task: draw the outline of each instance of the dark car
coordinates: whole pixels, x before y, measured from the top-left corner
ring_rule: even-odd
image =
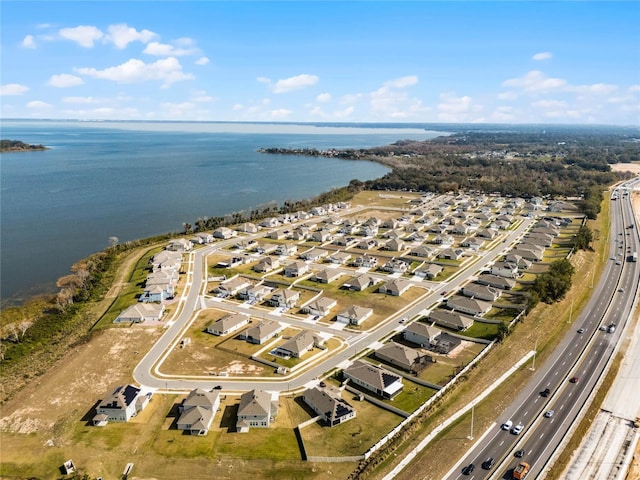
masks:
[[[546,397],[548,397],[550,394],[551,393],[549,388],[545,388],[545,390],[541,392],[541,396]]]
[[[495,464],[495,459],[492,457],[488,457],[482,464],[482,468],[486,470],[488,470],[492,468]]]
[[[465,475],[469,475],[474,471],[475,467],[476,466],[472,463],[470,464],[464,468],[463,467],[462,473]]]
[[[515,452],[515,457],[520,458],[524,456],[525,452],[524,448],[519,450]]]
[[[218,390],[222,389],[222,386],[221,385],[217,385],[213,387],[214,390]]]
[[[572,377],[570,380],[571,383],[578,383],[579,379],[578,377]]]

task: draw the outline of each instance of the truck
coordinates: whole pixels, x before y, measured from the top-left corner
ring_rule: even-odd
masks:
[[[628,256],[627,260],[630,262],[637,262],[638,257],[637,250],[630,255]]]
[[[524,479],[528,473],[530,468],[529,464],[525,462],[520,462],[518,466],[514,469],[513,474],[513,479],[520,480]]]

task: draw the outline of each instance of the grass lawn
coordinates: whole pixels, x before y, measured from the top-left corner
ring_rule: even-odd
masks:
[[[351,201],[352,206],[361,205],[375,207],[373,206],[410,208],[409,201],[420,197],[420,194],[407,192],[386,193],[377,191],[363,191],[356,194]],[[382,219],[390,218],[399,214],[396,212],[391,212],[392,215],[390,216],[388,211],[367,211],[359,213],[359,217],[363,215],[370,216],[375,216]]]
[[[465,331],[460,333],[466,337],[484,339],[488,340],[492,340],[497,337],[499,326],[500,325],[496,324],[486,323],[474,321],[473,325]]]
[[[404,389],[392,400],[384,400],[384,402],[389,404],[406,412],[411,413],[419,407],[435,394],[437,390],[419,385],[404,378],[403,381]],[[425,370],[430,368],[430,364]]]
[[[448,355],[435,354],[429,353],[436,359],[436,363],[432,363],[418,375],[419,379],[440,385],[444,385],[449,381],[451,376],[459,369],[470,363],[486,346],[483,344],[466,341],[463,341],[461,345]]]

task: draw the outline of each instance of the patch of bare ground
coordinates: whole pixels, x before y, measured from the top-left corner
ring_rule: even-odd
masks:
[[[611,170],[621,172],[631,172],[637,175],[640,174],[640,163],[619,163],[615,164],[611,164]]]

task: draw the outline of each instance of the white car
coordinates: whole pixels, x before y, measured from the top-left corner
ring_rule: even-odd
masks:
[[[508,430],[512,427],[513,423],[512,420],[509,420],[503,424],[502,425],[502,430]]]
[[[519,435],[522,431],[524,427],[524,425],[520,423],[516,426],[512,428],[511,433],[515,435]]]
[[[544,415],[544,417],[549,418],[551,418],[554,414],[555,413],[554,410],[551,410],[547,411]]]

